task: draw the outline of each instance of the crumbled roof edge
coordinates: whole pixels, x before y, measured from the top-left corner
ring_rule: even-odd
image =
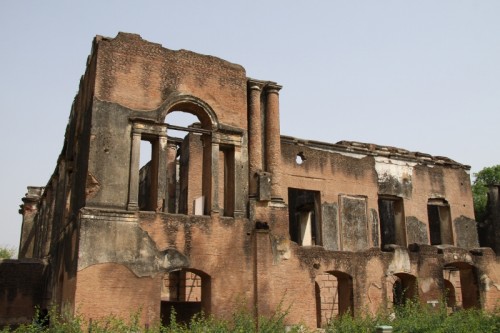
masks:
[[[97,44],[102,41],[106,41],[112,43],[118,43],[129,40],[134,40],[151,46],[156,47],[164,51],[172,52],[180,54],[191,54],[196,56],[200,56],[211,60],[217,62],[222,63],[237,70],[242,70],[246,73],[246,69],[241,65],[213,55],[196,52],[191,50],[183,49],[171,49],[166,47],[160,43],[155,43],[143,38],[140,34],[119,31],[115,37],[109,37],[101,35],[96,35],[94,39]]]
[[[389,146],[385,146],[369,143],[342,140],[336,143],[328,143],[319,141],[302,139],[284,135],[281,135],[281,141],[283,142],[303,145],[312,148],[327,150],[334,152],[340,152],[376,156],[380,156],[400,160],[411,161],[423,164],[427,164],[440,165],[455,168],[461,168],[469,171],[471,166],[459,163],[447,157],[441,156],[433,156],[429,154],[418,152],[412,152],[405,149]]]

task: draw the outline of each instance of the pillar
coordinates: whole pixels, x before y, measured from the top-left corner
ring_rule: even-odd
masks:
[[[167,184],[168,180],[167,175],[168,169],[167,158],[168,144],[166,132],[158,138],[158,147],[155,151],[155,158],[158,162],[157,169],[157,173],[152,175],[153,181],[156,177],[156,204],[155,211],[159,211],[168,212],[167,201],[168,196],[167,191]]]
[[[262,84],[256,81],[250,80],[248,81],[249,93],[249,145],[248,153],[249,155],[249,194],[252,196],[256,195],[257,191],[257,173],[263,170],[262,160],[263,162],[262,153],[262,132],[261,109],[261,88]]]
[[[139,186],[140,151],[141,137],[141,132],[136,132],[134,127],[134,131],[132,135],[132,143],[130,163],[129,188],[129,193],[127,209],[130,210],[138,210],[139,208],[138,204]]]
[[[266,97],[266,146],[266,162],[267,170],[271,175],[271,195],[272,199],[281,199],[283,198],[280,187],[281,185],[280,173],[281,151],[280,132],[279,113],[279,92],[281,86],[274,84],[269,84],[265,87]]]
[[[219,185],[219,146],[219,139],[217,133],[213,133],[209,135],[204,134],[202,137],[203,147],[203,163],[202,186],[202,191],[204,198],[204,214],[219,213],[218,197]]]
[[[168,142],[167,147],[167,202],[165,211],[169,213],[178,213],[176,207],[178,206],[176,193],[177,189],[177,159],[176,161],[177,153],[177,144]]]

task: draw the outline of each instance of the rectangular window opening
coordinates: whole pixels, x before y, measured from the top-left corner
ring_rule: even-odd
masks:
[[[320,211],[320,192],[308,190],[289,188],[288,193],[289,221],[289,229],[291,240],[303,246],[321,245],[321,218],[319,213]]]
[[[386,245],[393,244],[405,247],[406,243],[405,221],[403,199],[395,197],[394,198],[391,197],[387,198],[379,198],[378,202],[380,223],[381,249],[384,250]]]
[[[427,206],[430,238],[431,245],[435,245],[448,244],[453,245],[453,237],[452,233],[451,220],[450,207],[447,201],[443,199],[430,199]]]

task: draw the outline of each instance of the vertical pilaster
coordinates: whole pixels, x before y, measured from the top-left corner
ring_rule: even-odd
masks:
[[[138,204],[139,186],[140,151],[141,136],[141,132],[136,132],[134,127],[134,131],[132,135],[132,142],[130,164],[129,187],[129,195],[127,209],[130,210],[138,210],[139,208]]]
[[[274,84],[268,84],[265,89],[266,95],[266,161],[267,171],[271,173],[271,195],[272,199],[278,199],[283,198],[280,187],[281,183],[280,174],[281,150],[280,134],[279,111],[279,92],[281,86]]]
[[[255,229],[254,232],[254,254],[254,301],[255,317],[257,318],[271,316],[274,309],[272,296],[274,291],[274,280],[270,273],[269,267],[272,265],[272,252],[271,243],[269,235],[269,230]]]
[[[262,131],[261,108],[261,88],[262,84],[256,81],[250,80],[248,81],[249,95],[250,95],[249,100],[249,148],[248,152],[249,156],[249,194],[253,196],[257,194],[257,179],[256,174],[263,170],[262,160],[263,162],[262,153]]]

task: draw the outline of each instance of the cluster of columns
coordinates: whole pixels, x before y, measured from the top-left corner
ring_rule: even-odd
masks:
[[[248,79],[249,101],[249,167],[250,175],[249,179],[250,195],[257,195],[258,175],[264,171],[269,172],[271,176],[271,199],[283,199],[280,187],[280,173],[281,151],[279,112],[279,92],[282,87],[272,82],[266,82]]]
[[[176,156],[177,150],[176,143],[167,140],[167,124],[156,124],[135,120],[132,127],[132,137],[129,182],[128,210],[139,210],[139,176],[141,139],[151,142],[152,147],[151,166],[150,164],[151,181],[146,210],[151,211],[175,213],[176,199],[178,195],[176,191]],[[230,186],[232,190],[226,192],[229,207],[225,207],[229,216],[241,216],[245,210],[241,197],[245,196],[242,191],[242,181],[236,174],[241,162],[241,143],[242,133],[232,135],[199,129],[198,132],[203,132],[202,138],[203,142],[202,171],[202,194],[205,200],[204,214],[219,212],[219,181],[225,186]],[[225,167],[219,163],[221,144],[232,147],[231,152],[234,156],[229,157],[233,164],[227,171],[228,184],[224,184],[224,179],[219,179],[219,169]]]

